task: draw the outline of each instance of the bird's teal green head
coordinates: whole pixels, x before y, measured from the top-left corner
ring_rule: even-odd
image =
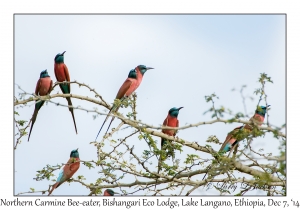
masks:
[[[106,191],[110,196],[114,196],[114,194],[120,194],[116,192],[115,192],[111,189],[106,189]]]
[[[153,69],[155,69],[151,67],[147,67],[144,65],[139,65],[135,68],[139,69],[139,70],[142,74],[143,76],[144,74],[147,70]]]
[[[50,77],[47,71],[47,69],[45,70],[40,73],[40,78]]]
[[[255,113],[260,115],[264,117],[265,117],[265,116],[267,109],[270,105],[266,105],[268,106],[258,106]]]
[[[75,158],[79,158],[79,156],[78,147],[76,150],[72,150],[70,154],[70,157]]]
[[[177,119],[179,112],[179,110],[183,108],[184,107],[180,107],[178,108],[174,107],[169,110],[169,114],[173,117],[176,117]]]
[[[64,53],[59,53],[55,56],[54,62],[55,60],[55,63],[63,63],[64,61],[64,54],[66,51],[62,52]]]

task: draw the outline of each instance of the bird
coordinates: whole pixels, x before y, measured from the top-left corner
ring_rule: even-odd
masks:
[[[219,151],[220,152],[222,151],[226,153],[226,152],[230,151],[231,152],[235,147],[240,140],[235,140],[237,139],[233,137],[236,132],[240,130],[245,130],[252,131],[253,128],[249,124],[245,124],[245,125],[235,128],[232,132],[228,133],[227,137],[226,138]],[[257,108],[253,117],[251,117],[249,121],[251,121],[260,126],[261,126],[264,121],[265,116],[267,108],[271,105],[267,105],[269,106],[261,106]]]
[[[179,120],[177,119],[179,114],[180,109],[184,108],[182,107],[178,107],[180,108],[172,107],[168,112],[168,114],[163,123],[164,126],[173,127],[179,127]],[[167,156],[161,155],[160,154],[158,166],[158,173],[157,171],[158,175],[161,169],[161,161],[163,161],[167,159],[167,157],[172,156],[173,161],[175,156],[174,149],[169,148],[168,145],[172,144],[169,140],[162,138],[161,139],[161,150],[165,151],[167,148],[168,147],[168,151],[166,155]],[[163,129],[162,128],[162,132],[170,136],[175,136],[177,132],[177,130]]]
[[[183,108],[184,107],[180,107],[178,108],[174,107],[170,109],[166,118],[163,123],[164,126],[173,127],[179,127],[179,120],[177,119],[179,112],[179,110]],[[162,128],[162,132],[170,136],[175,136],[177,132],[177,130],[163,129]],[[163,151],[166,146],[167,146],[168,142],[171,143],[169,140],[162,138],[161,139],[161,148]],[[173,159],[174,159],[174,151],[170,151],[171,154]],[[162,160],[165,160],[165,158],[162,158]]]
[[[53,190],[57,188],[66,181],[68,180],[76,173],[80,166],[80,160],[79,156],[78,147],[76,150],[72,150],[70,154],[70,158],[63,168],[60,172],[55,184],[53,185],[51,190],[48,195],[49,197],[53,191]]]
[[[53,83],[47,71],[47,70],[48,69],[44,70],[40,73],[40,77],[36,84],[35,95],[40,96],[44,96],[50,93],[52,89],[52,85]],[[35,107],[33,115],[31,121],[32,119],[32,122],[29,133],[28,140],[29,141],[32,129],[37,117],[37,115],[39,111],[43,105],[45,101],[40,101],[35,103]]]
[[[103,196],[114,196],[114,194],[120,194],[116,192],[115,192],[111,189],[106,189],[104,192]]]
[[[237,147],[238,143],[242,140],[242,138],[237,140],[237,138],[233,136],[239,131],[242,130],[247,132],[251,132],[253,128],[252,127],[252,126],[248,124],[244,124],[244,125],[237,127],[230,132],[228,134],[220,149],[219,148],[219,153],[227,153],[229,150],[230,152],[228,156],[229,156],[233,150]],[[254,115],[251,117],[249,121],[252,121],[253,123],[258,125],[261,126],[264,121],[265,115],[268,107],[272,105],[268,105],[266,106],[258,106],[256,110]],[[206,173],[203,178],[202,180],[206,177],[207,173]],[[211,167],[211,164],[208,168],[208,171]]]
[[[54,70],[56,78],[58,82],[66,82],[64,81],[70,82],[70,75],[67,67],[65,63],[64,62],[64,54],[66,51],[62,52],[64,53],[59,53],[55,56],[54,61]],[[67,102],[68,100],[69,111],[71,112],[76,133],[77,135],[77,128],[76,124],[73,110],[72,105],[71,99],[70,97],[66,97]],[[62,92],[65,94],[71,94],[70,83],[67,84],[59,84],[60,87]]]
[[[128,98],[139,86],[142,81],[144,75],[147,70],[154,69],[155,68],[149,67],[144,66],[146,65],[139,65],[134,69],[130,70],[130,71],[127,78],[120,88],[115,98],[121,100],[121,102],[126,98]],[[111,112],[116,112],[119,108],[120,107],[114,104],[110,110],[101,127],[97,135],[96,139],[96,141],[101,131]],[[115,117],[113,116],[112,118],[105,134],[105,136],[109,129],[111,124]]]

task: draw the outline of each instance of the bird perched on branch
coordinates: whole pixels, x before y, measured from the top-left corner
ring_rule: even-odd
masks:
[[[107,189],[105,190],[103,195],[106,196],[114,196],[114,194],[120,194],[116,192],[114,192],[114,191],[110,189]]]
[[[232,151],[236,146],[239,141],[243,139],[238,140],[232,136],[239,130],[245,130],[252,131],[253,129],[251,125],[247,124],[244,125],[238,127],[228,134],[226,138],[219,151],[221,151],[228,152],[228,151],[232,152]],[[259,126],[261,126],[264,121],[265,116],[267,108],[271,105],[267,105],[269,106],[261,106],[257,108],[253,117],[251,117],[249,121],[251,121],[255,124]]]
[[[170,109],[166,118],[163,123],[164,126],[173,127],[179,127],[179,120],[177,119],[179,112],[179,110],[183,108],[184,107],[175,108],[175,107]],[[176,136],[177,130],[163,129],[162,132],[170,136]],[[162,138],[161,139],[161,150],[165,150],[165,146],[166,148],[168,144],[172,144],[169,140]],[[164,158],[162,158],[162,162],[163,161],[170,155],[174,160],[174,151],[172,150],[170,151],[169,151],[167,156]]]
[[[240,126],[236,128],[228,134],[219,151],[220,152],[225,153],[229,151],[230,151],[228,157],[231,153],[237,146],[240,141],[244,139],[245,136],[238,137],[240,138],[234,137],[240,131],[245,131],[248,133],[250,133],[253,129],[252,125],[246,124],[242,126]],[[254,116],[251,117],[249,121],[250,121],[259,126],[261,126],[264,121],[265,116],[267,109],[270,105],[266,105],[268,106],[258,106],[255,112]],[[204,179],[207,174],[208,173],[206,173],[202,180]],[[209,166],[208,170],[209,170],[211,166]]]
[[[173,144],[168,140],[163,138],[161,138],[161,150],[165,151],[168,150],[166,154],[167,155],[160,155],[158,165],[158,171],[157,173],[159,174],[161,167],[161,161],[167,160],[166,159],[170,156],[172,156],[173,161],[175,156],[174,149],[172,148]],[[173,127],[179,127],[179,120],[177,119],[180,109],[184,108],[182,107],[176,108],[174,107],[170,109],[166,118],[163,123],[164,126]],[[166,129],[162,129],[162,132],[170,136],[175,136],[177,132],[177,130]]]
[[[51,195],[52,191],[57,188],[66,181],[68,180],[76,173],[80,166],[80,161],[78,149],[74,150],[72,150],[70,154],[70,158],[63,168],[60,172],[56,182],[52,187],[51,191],[49,192],[48,196]]]
[[[140,65],[133,69],[129,72],[128,77],[120,88],[115,98],[121,100],[121,102],[126,98],[130,96],[139,86],[142,81],[144,75],[147,70],[153,69],[155,69],[151,67],[147,67],[144,65]],[[96,140],[98,137],[98,136],[100,133],[111,112],[117,112],[117,111],[119,108],[120,107],[114,104],[110,110],[101,127],[97,135]],[[111,124],[115,117],[113,116],[112,118],[105,134],[107,133]]]
[[[62,52],[64,53],[60,53],[55,56],[54,61],[54,70],[56,78],[58,82],[70,82],[70,75],[67,67],[64,62],[64,54],[66,51]],[[77,133],[77,129],[74,114],[71,99],[70,97],[66,97],[66,99],[68,102],[69,110],[71,113],[73,120],[73,122],[75,127],[76,135]],[[62,91],[62,93],[66,94],[70,94],[71,90],[70,87],[70,83],[66,83],[68,84],[59,84],[60,87]]]
[[[35,95],[40,96],[44,96],[50,93],[52,89],[52,85],[53,83],[46,69],[40,73],[40,77],[36,84]],[[43,105],[45,101],[38,101],[40,102],[36,102],[34,111],[31,121],[32,119],[32,122],[28,138],[28,142],[29,141],[32,129],[37,117],[38,112],[41,108]]]

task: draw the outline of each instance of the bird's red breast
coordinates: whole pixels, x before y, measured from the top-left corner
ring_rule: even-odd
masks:
[[[139,69],[136,68],[137,76],[136,82],[133,88],[133,92],[132,90],[133,93],[139,86],[142,81],[143,77],[143,76]]]
[[[172,117],[172,116],[168,114],[167,118],[164,121],[163,125],[171,127],[178,127],[179,125],[179,121],[176,117]],[[174,130],[164,129],[161,131],[166,134],[171,136],[175,136],[177,131],[178,130]]]
[[[55,63],[54,66],[54,70],[57,81],[62,82],[66,81],[70,81],[69,71],[68,70],[67,66],[63,63]]]
[[[261,126],[264,121],[264,117],[258,114],[256,114],[252,117],[254,118],[256,123],[260,126]]]
[[[258,114],[255,114],[250,120],[251,122],[251,120],[258,125],[261,126],[264,120],[264,117]],[[245,125],[245,129],[252,130],[252,126],[247,124]]]
[[[52,81],[50,77],[46,77],[44,78],[40,78],[37,83],[35,91],[36,96],[37,95],[44,96],[48,94],[52,87]]]

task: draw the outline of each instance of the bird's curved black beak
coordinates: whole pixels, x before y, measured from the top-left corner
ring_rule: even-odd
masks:
[[[67,51],[65,51],[60,55],[65,55],[63,54]]]
[[[155,68],[149,67],[145,68],[148,70],[153,69]]]
[[[115,192],[113,193],[115,194],[119,194],[121,193]]]
[[[183,108],[185,107],[179,107],[178,110],[182,109]]]
[[[267,107],[271,106],[272,105],[267,105]]]
[[[76,150],[77,152],[79,148],[77,148]]]

